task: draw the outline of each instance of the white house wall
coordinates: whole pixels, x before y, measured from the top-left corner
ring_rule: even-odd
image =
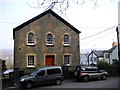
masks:
[[[110,62],[111,60],[110,64],[114,63],[113,62],[113,59],[117,59],[118,61],[118,47],[116,47],[111,54],[111,57]]]
[[[94,64],[98,64],[97,63],[96,61],[97,57],[93,52],[89,57],[89,64],[93,63],[92,62],[92,60]]]
[[[111,59],[107,58],[106,59],[106,54],[110,54],[107,52],[105,53],[104,54],[104,59],[107,63],[111,63],[110,62],[109,60]]]
[[[83,54],[81,55],[80,56],[80,64],[83,65],[88,65],[88,58]]]
[[[104,53],[104,59],[107,63],[112,64],[113,64],[113,60],[116,59],[118,60],[118,47],[116,47],[113,51],[109,53],[107,52]],[[106,58],[105,54],[109,54],[109,58]]]

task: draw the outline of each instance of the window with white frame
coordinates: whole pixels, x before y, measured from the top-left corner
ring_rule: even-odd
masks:
[[[27,44],[30,45],[34,45],[35,43],[35,37],[33,33],[29,33],[27,37]]]
[[[47,34],[46,45],[53,45],[53,35],[51,34]]]
[[[105,54],[105,58],[109,58],[109,54],[107,54],[109,53]]]
[[[70,65],[70,55],[64,55],[64,65]]]
[[[68,34],[65,34],[64,37],[64,45],[70,45],[70,38]]]
[[[35,65],[35,55],[27,55],[27,67],[34,67]]]

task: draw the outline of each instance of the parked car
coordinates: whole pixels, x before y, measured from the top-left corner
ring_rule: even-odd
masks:
[[[39,68],[37,69],[29,75],[21,77],[19,81],[20,85],[21,86],[25,86],[27,88],[31,88],[35,85],[39,85],[45,83],[49,83],[53,82],[57,85],[61,85],[64,79],[62,69],[60,66],[49,66],[47,67]]]
[[[4,75],[11,73],[15,72],[14,71],[13,69],[11,69],[4,71],[3,74]]]
[[[108,73],[104,70],[99,70],[97,67],[93,66],[76,66],[74,73],[75,78],[79,81],[80,80],[82,80],[86,82],[90,80],[91,79],[99,78],[105,80],[107,79]]]

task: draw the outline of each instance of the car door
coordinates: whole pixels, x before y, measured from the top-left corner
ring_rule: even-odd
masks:
[[[95,68],[86,68],[86,72],[88,72],[89,76],[90,79],[97,78],[97,71],[93,69]]]
[[[61,78],[62,74],[60,68],[54,68],[52,69],[47,69],[47,79],[49,82],[54,81],[59,78]]]
[[[99,69],[93,69],[95,68],[91,69],[92,73],[92,78],[99,78],[100,76],[99,77],[100,74],[98,70]]]
[[[88,74],[90,79],[93,78],[94,78],[94,72],[95,74],[94,70],[93,72],[91,68],[85,68],[85,73]]]
[[[82,67],[78,66],[75,68],[74,75],[76,78],[79,77],[81,69],[81,68]]]
[[[38,85],[42,83],[45,83],[46,81],[46,71],[45,70],[41,70],[36,74],[35,79],[34,81],[36,85]]]

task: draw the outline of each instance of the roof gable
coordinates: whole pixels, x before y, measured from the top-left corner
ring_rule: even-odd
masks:
[[[99,57],[103,57],[103,51],[95,51],[94,53]]]
[[[110,49],[107,51],[110,53],[118,46],[115,46]]]
[[[93,50],[90,54],[94,53],[97,57],[103,57],[104,53],[103,54],[104,50]]]
[[[78,33],[78,34],[82,32],[80,31],[73,26],[65,20],[62,18],[60,16],[50,9],[46,11],[31,19],[27,21],[13,29],[13,39],[15,39],[15,31],[16,31],[22,28],[36,20],[49,13],[56,17],[58,19],[62,22],[73,30],[77,33]]]
[[[114,49],[118,47],[119,46],[114,46],[108,50],[104,51],[104,53],[112,53],[114,51],[112,50],[116,50]]]

